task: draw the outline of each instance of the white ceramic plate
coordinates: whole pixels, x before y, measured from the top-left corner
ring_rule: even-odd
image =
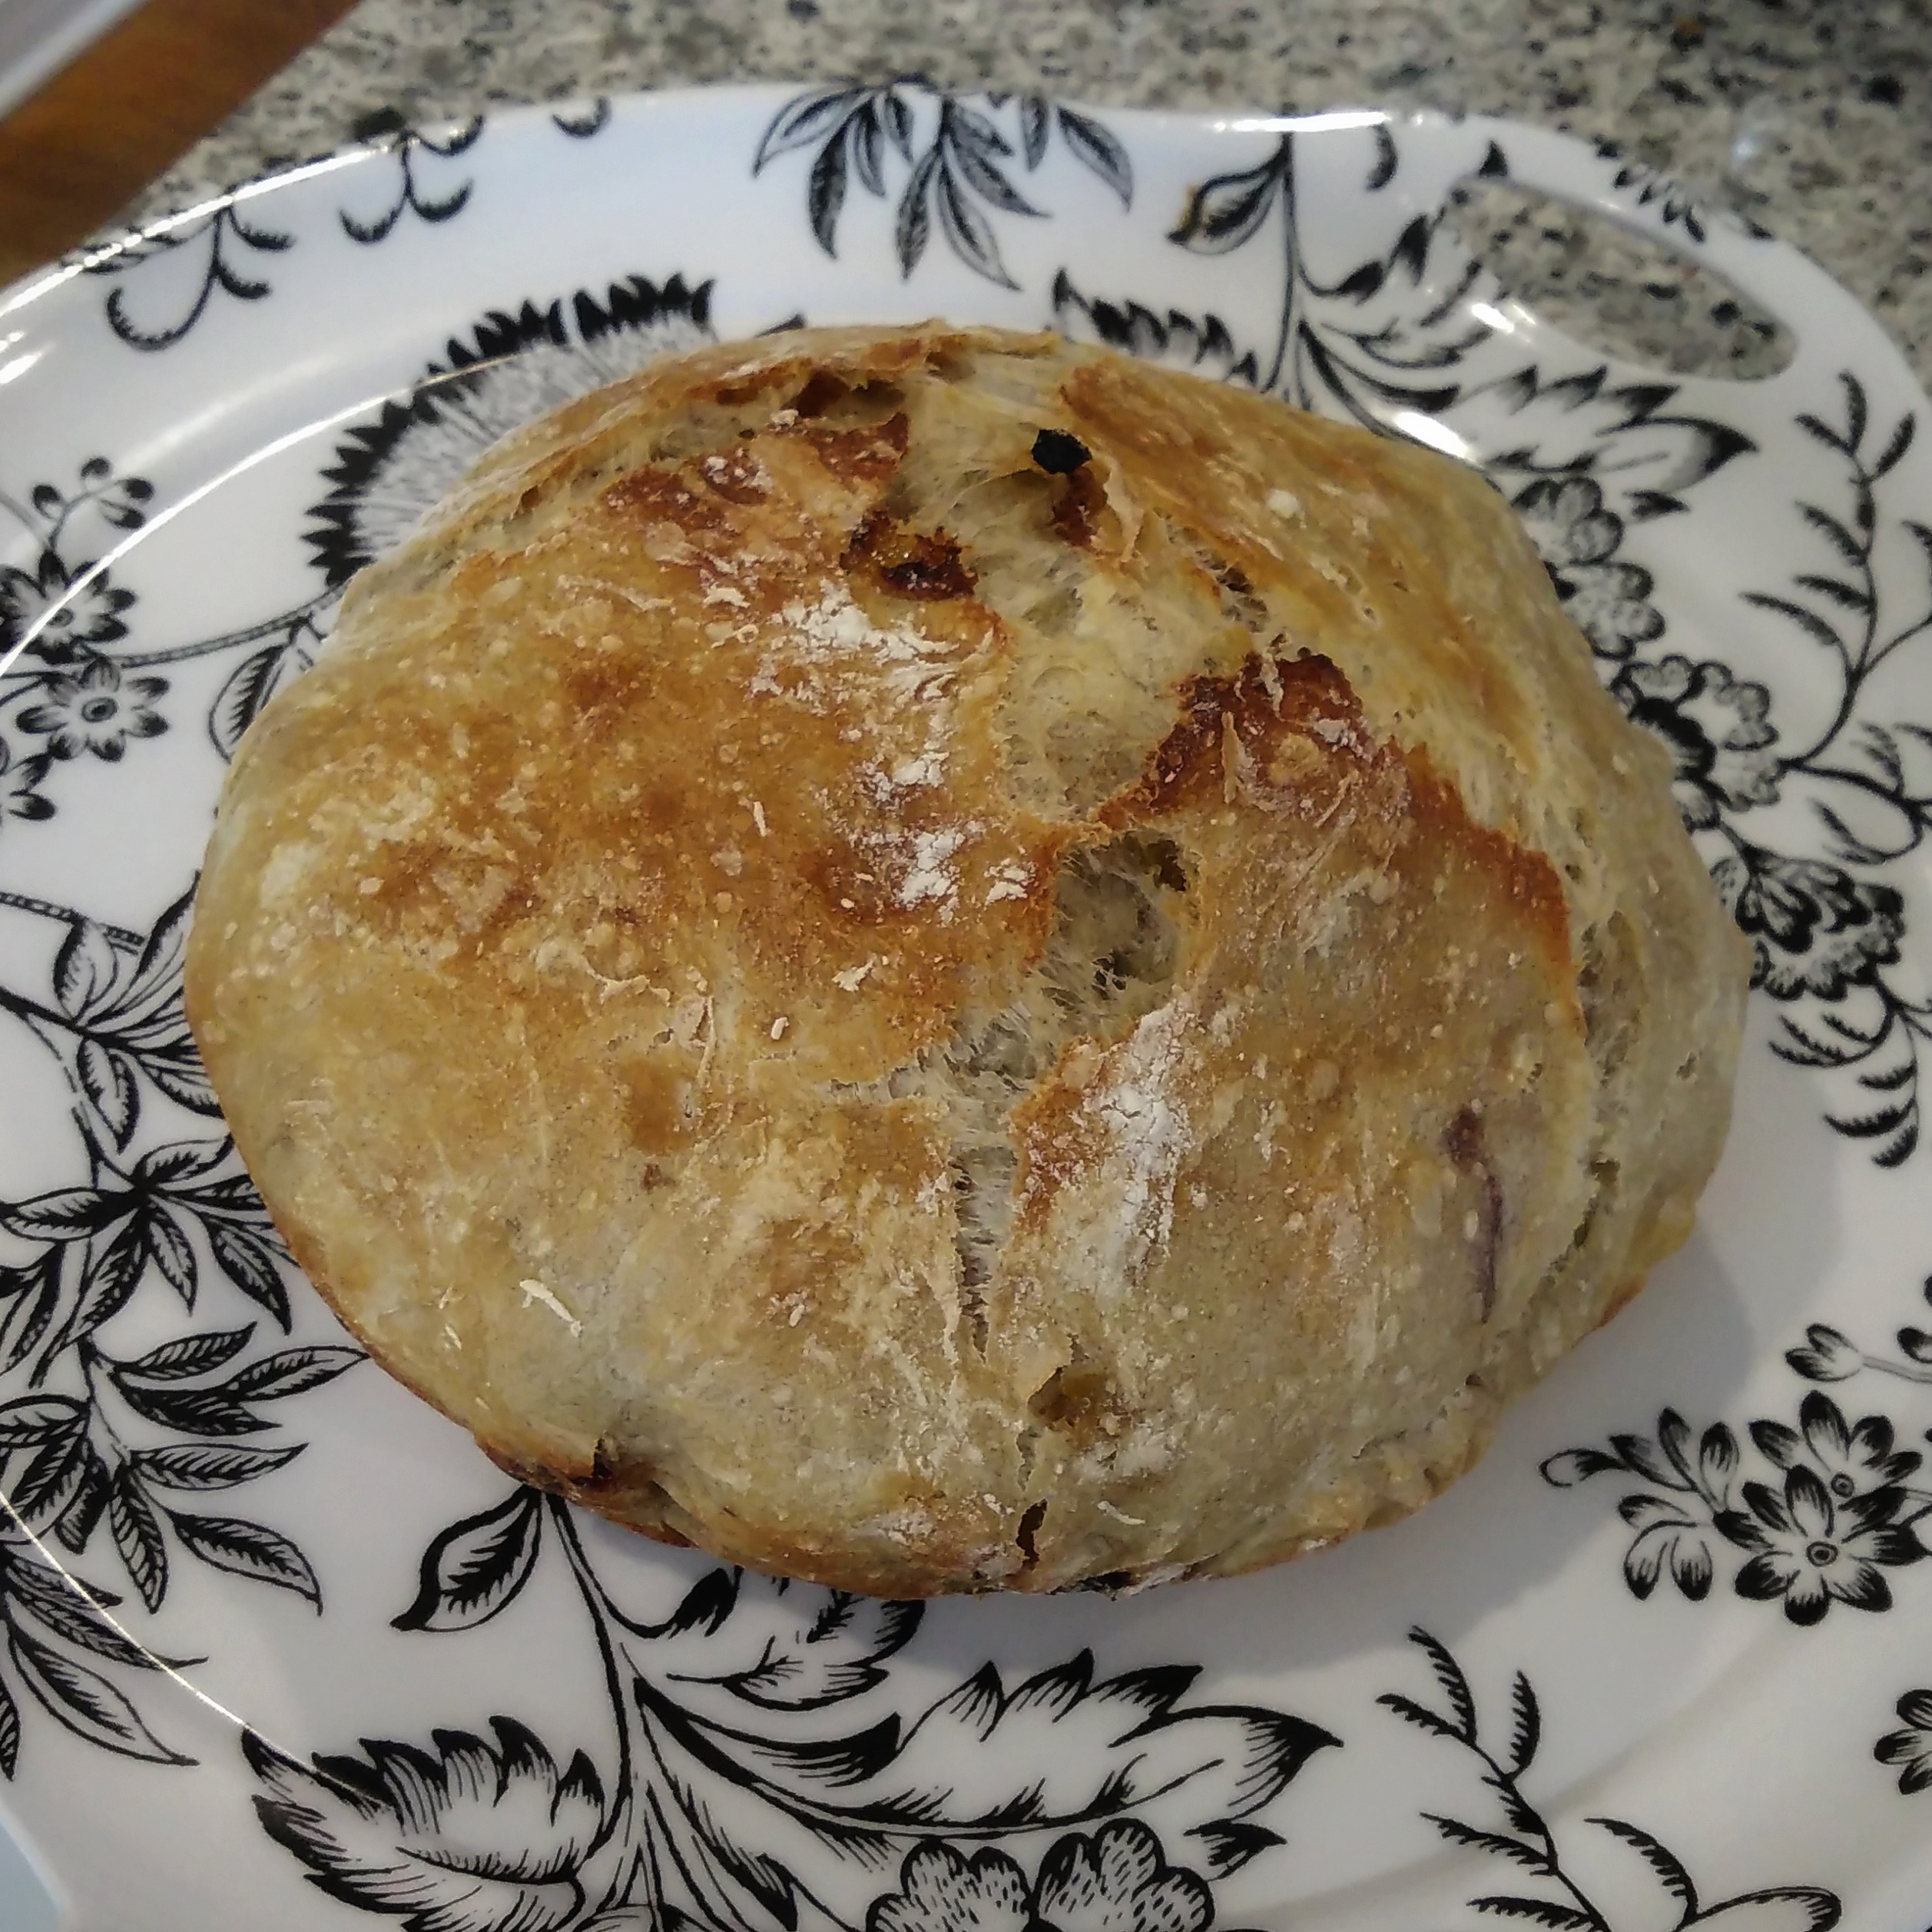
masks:
[[[1417,1932],[1506,1920],[1563,1932],[1663,1932],[1695,1924],[1913,1932],[1932,1914],[1932,1568],[1914,1526],[1932,1506],[1932,1189],[1918,1085],[1932,1047],[1932,534],[1927,402],[1875,324],[1814,267],[1609,157],[1516,126],[1350,112],[1284,121],[1074,112],[1030,97],[957,98],[900,86],[664,95],[403,135],[243,189],[0,298],[0,1443],[14,1520],[0,1538],[0,1755],[11,1804],[89,1929],[318,1931],[385,1914],[413,1932],[676,1927],[1188,1932],[1219,1925]],[[1760,973],[1732,1145],[1692,1241],[1635,1307],[1515,1412],[1482,1468],[1420,1517],[1271,1574],[1142,1595],[890,1606],[737,1574],[624,1536],[510,1484],[456,1432],[357,1357],[287,1261],[227,1145],[177,1012],[184,912],[227,753],[262,701],[310,661],[343,583],[505,427],[661,350],[778,324],[939,313],[1094,336],[1428,442],[1481,465],[1522,509],[1622,702],[1675,747],[1684,813],[1758,952]],[[1794,331],[1794,363],[1757,383],[1663,378],[1615,366],[1541,325],[1470,265],[1442,210],[1453,183],[1505,174],[1662,236],[1726,274]]]

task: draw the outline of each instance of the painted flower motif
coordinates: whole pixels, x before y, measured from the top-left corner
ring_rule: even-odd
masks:
[[[1214,1918],[1213,1898],[1206,1883],[1191,1871],[1167,1864],[1156,1834],[1135,1820],[1122,1820],[1106,1825],[1091,1838],[1072,1834],[1057,1842],[1042,1863],[1035,1904],[1039,1920],[1056,1932],[1203,1932]]]
[[[0,568],[0,653],[32,635],[31,651],[50,664],[71,661],[80,645],[104,642],[126,635],[127,628],[119,615],[135,601],[133,593],[112,585],[106,572],[90,575],[93,565],[82,563],[70,572],[51,549],[42,552],[32,573],[12,567]]]
[[[1904,928],[1903,899],[1894,888],[1856,880],[1830,863],[1747,848],[1748,857],[1727,854],[1712,870],[1724,903],[1755,949],[1753,983],[1779,999],[1793,999],[1807,993],[1837,1000],[1852,986],[1872,984],[1879,966],[1897,963]]]
[[[1034,1925],[1029,1884],[1021,1867],[1004,1853],[987,1847],[969,1858],[947,1843],[923,1844],[908,1855],[901,1867],[900,1891],[876,1900],[867,1914],[867,1932],[1028,1932]]]
[[[120,761],[129,738],[150,738],[167,730],[167,721],[147,704],[168,689],[166,680],[151,676],[124,679],[118,667],[108,659],[96,656],[78,676],[54,674],[44,686],[45,701],[21,714],[18,722],[22,730],[47,736],[48,751],[55,757],[70,760],[86,751],[108,762]]]
[[[1632,1495],[1619,1503],[1619,1516],[1637,1534],[1624,1556],[1623,1569],[1627,1586],[1640,1601],[1649,1597],[1667,1566],[1672,1580],[1686,1599],[1697,1602],[1708,1596],[1715,1570],[1707,1525],[1697,1519],[1685,1505],[1650,1495]]]
[[[1823,1619],[1834,1599],[1865,1611],[1887,1610],[1893,1600],[1880,1566],[1898,1566],[1917,1561],[1927,1553],[1910,1530],[1892,1521],[1904,1500],[1903,1492],[1890,1486],[1837,1502],[1824,1480],[1808,1464],[1799,1463],[1786,1470],[1782,1493],[1765,1484],[1747,1482],[1741,1492],[1748,1509],[1722,1511],[1715,1519],[1717,1529],[1730,1541],[1755,1553],[1736,1576],[1738,1593],[1760,1601],[1782,1597],[1788,1619],[1801,1625]]]
[[[543,1745],[522,1725],[500,1716],[492,1720],[496,1745],[462,1732],[437,1732],[436,1755],[403,1743],[365,1741],[366,1758],[319,1757],[312,1771],[248,1732],[243,1741],[250,1765],[268,1789],[254,1801],[264,1830],[303,1864],[329,1895],[367,1911],[403,1915],[422,1932],[555,1932],[578,1922],[586,1901],[577,1876],[603,1824],[603,1794],[594,1768],[580,1752],[562,1776]]]
[[[12,748],[4,739],[0,739],[0,820],[9,817],[39,820],[51,816],[55,807],[37,789],[48,772],[52,761],[43,755],[15,761]]]
[[[1862,1494],[1897,1485],[1918,1468],[1922,1457],[1915,1452],[1895,1452],[1893,1424],[1881,1415],[1867,1415],[1849,1429],[1838,1405],[1819,1390],[1807,1395],[1800,1410],[1801,1433],[1773,1421],[1754,1423],[1751,1434],[1760,1450],[1780,1470],[1791,1470],[1805,1458],[1824,1483],[1837,1505]]]
[[[1665,628],[1665,619],[1649,600],[1655,580],[1639,565],[1613,560],[1625,532],[1622,519],[1604,506],[1601,487],[1587,476],[1538,479],[1513,499],[1548,569],[1559,598],[1600,658],[1616,661],[1629,658],[1637,645],[1658,637]]]
[[[1846,1380],[1861,1372],[1867,1364],[1862,1349],[1843,1332],[1824,1324],[1814,1324],[1807,1327],[1805,1345],[1787,1351],[1785,1360],[1794,1372],[1813,1381],[1828,1382]]]
[[[908,1855],[901,1869],[900,1891],[876,1900],[867,1916],[867,1932],[1205,1932],[1214,1918],[1210,1887],[1196,1873],[1167,1864],[1158,1837],[1146,1825],[1129,1818],[1108,1824],[1092,1836],[1072,1833],[1056,1841],[1042,1861],[1036,1886],[1029,1887],[1022,1868],[1007,1854],[989,1847],[969,1857],[945,1842],[922,1846]]]
[[[1909,1692],[1899,1700],[1896,1708],[1903,1728],[1881,1736],[1874,1747],[1874,1755],[1880,1762],[1899,1768],[1899,1790],[1909,1795],[1932,1788],[1932,1690],[1920,1688]]]
[[[1722,808],[1739,810],[1777,802],[1779,760],[1770,749],[1778,735],[1768,720],[1769,694],[1765,685],[1736,679],[1722,663],[1696,663],[1673,653],[1657,663],[1631,662],[1617,674],[1609,688],[1628,716],[1662,738],[1673,755],[1673,794],[1686,825],[1697,830],[1716,826]]]
[[[638,277],[611,285],[601,302],[584,290],[541,310],[527,302],[515,315],[492,312],[466,340],[451,340],[447,364],[430,364],[410,403],[386,404],[374,426],[352,430],[326,476],[335,488],[310,513],[318,520],[306,536],[331,585],[338,587],[369,562],[396,545],[500,436],[585,393],[631,373],[663,353],[684,351],[717,340],[708,320],[709,283],[692,290],[675,276],[661,287]]]

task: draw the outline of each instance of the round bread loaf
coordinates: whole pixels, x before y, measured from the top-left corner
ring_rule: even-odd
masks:
[[[1130,1583],[1250,1569],[1403,1515],[1470,1466],[1507,1402],[1621,1304],[1686,1231],[1725,1132],[1748,959],[1674,813],[1662,749],[1619,714],[1505,501],[1457,465],[1240,391],[1053,338],[930,326],[800,331],[662,362],[506,439],[415,536],[352,585],[330,649],[247,734],[223,797],[188,956],[189,1013],[242,1154],[303,1268],[377,1359],[520,1475],[651,1535],[758,1568],[882,1595]]]

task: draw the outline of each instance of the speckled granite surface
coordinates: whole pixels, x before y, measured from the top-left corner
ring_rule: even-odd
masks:
[[[693,83],[919,72],[941,85],[1039,88],[1110,104],[1314,108],[1344,102],[1437,105],[1503,113],[1619,142],[1704,194],[1738,206],[1821,260],[1883,319],[1932,383],[1932,0],[1733,0],[1703,7],[1623,0],[1453,0],[1437,7],[1387,0],[366,0],[128,210],[133,220],[388,122],[460,117],[502,103]],[[1543,252],[1544,290],[1559,305],[1577,286],[1611,314],[1606,340],[1656,352],[1687,325],[1722,336],[1722,300],[1615,254],[1583,257],[1559,237]],[[1720,343],[1706,360],[1738,359]]]

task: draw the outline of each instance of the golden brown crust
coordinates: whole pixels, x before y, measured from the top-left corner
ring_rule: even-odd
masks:
[[[372,1352],[514,1470],[654,1536],[847,1588],[896,1595],[1227,1572],[1281,1559],[1417,1506],[1480,1455],[1502,1406],[1615,1308],[1682,1234],[1723,1138],[1745,978],[1744,954],[1672,814],[1660,750],[1616,713],[1501,499],[1445,461],[1101,351],[940,326],[802,332],[661,363],[506,440],[414,539],[357,580],[323,661],[250,732],[224,796],[187,966],[190,1013],[242,1152],[307,1270]]]

